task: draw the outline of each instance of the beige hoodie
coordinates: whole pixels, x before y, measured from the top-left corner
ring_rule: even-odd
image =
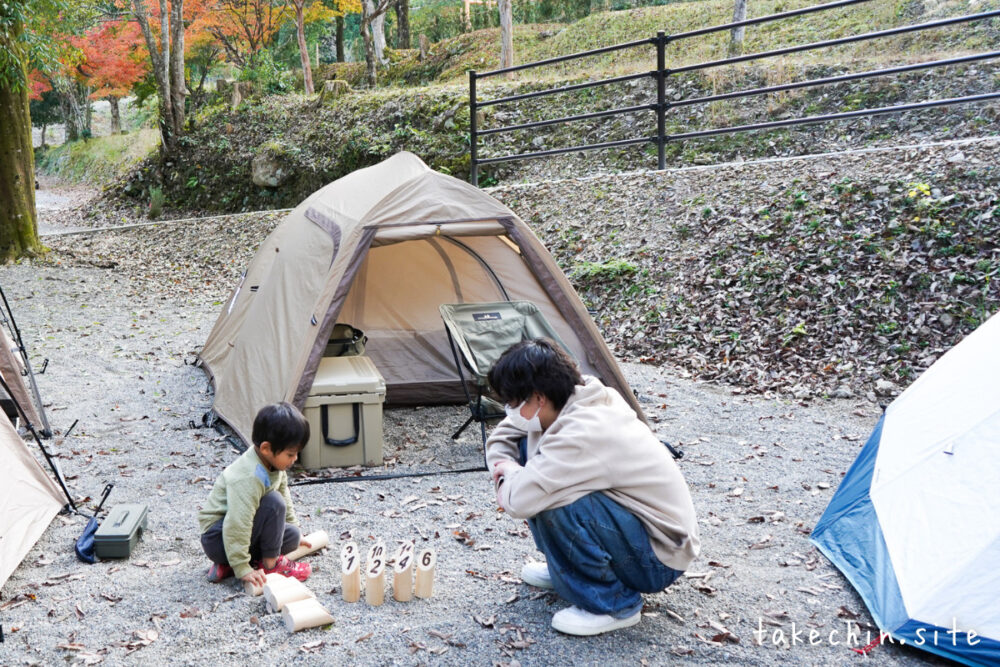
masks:
[[[543,511],[567,505],[594,491],[602,492],[637,517],[647,530],[654,551],[661,562],[677,570],[685,570],[699,552],[699,540],[694,509],[688,487],[677,465],[665,447],[615,390],[604,386],[596,377],[584,376],[584,385],[578,386],[553,423],[542,433],[525,433],[517,429],[506,418],[497,425],[487,443],[487,459],[489,467],[504,459],[518,460],[518,440],[527,434],[528,465],[508,475],[500,489],[500,500],[505,510],[514,518],[530,518]]]

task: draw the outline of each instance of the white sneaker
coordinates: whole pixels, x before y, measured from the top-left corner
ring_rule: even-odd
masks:
[[[631,616],[619,619],[609,615],[593,614],[575,606],[571,606],[554,614],[551,624],[555,630],[568,634],[580,636],[589,636],[632,626],[638,623],[641,617],[641,612],[637,612]]]
[[[536,562],[525,563],[521,570],[521,579],[526,584],[545,589],[553,589],[554,586],[546,563]]]

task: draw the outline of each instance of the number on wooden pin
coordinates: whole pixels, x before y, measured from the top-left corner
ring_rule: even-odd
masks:
[[[412,542],[406,541],[401,544],[395,555],[393,573],[393,597],[398,601],[405,602],[412,599],[413,577],[413,553],[414,547]]]
[[[384,558],[385,548],[380,542],[370,547],[366,564],[366,588],[365,593],[367,602],[373,606],[381,605],[384,601],[385,574],[384,570],[385,562]]]
[[[360,559],[358,553],[357,545],[352,542],[348,542],[342,548],[341,552],[342,574],[342,595],[345,602],[357,602],[360,598],[361,585],[360,568]]]
[[[430,598],[433,593],[433,584],[436,561],[436,553],[431,549],[425,549],[418,555],[417,560],[415,590],[415,596],[422,598]]]

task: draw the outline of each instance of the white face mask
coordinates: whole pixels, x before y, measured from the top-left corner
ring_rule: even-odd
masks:
[[[543,431],[538,415],[540,411],[541,405],[536,411],[535,415],[529,419],[524,418],[521,414],[521,410],[527,402],[527,399],[516,407],[504,406],[507,417],[511,424],[517,429],[529,433],[533,432],[538,433]]]

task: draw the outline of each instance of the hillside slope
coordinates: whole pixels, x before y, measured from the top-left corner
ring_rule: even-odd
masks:
[[[675,366],[700,379],[726,383],[750,392],[782,392],[798,397],[893,394],[1000,307],[1000,138],[920,148],[875,150],[859,153],[597,177],[494,188],[490,193],[523,217],[542,239],[590,308],[608,343],[621,358]],[[254,214],[47,240],[54,250],[53,262],[118,268],[130,276],[130,287],[140,293],[168,283],[184,294],[200,294],[205,285],[233,286],[260,242],[282,217],[273,213]],[[190,269],[177,265],[167,247],[185,247]]]

